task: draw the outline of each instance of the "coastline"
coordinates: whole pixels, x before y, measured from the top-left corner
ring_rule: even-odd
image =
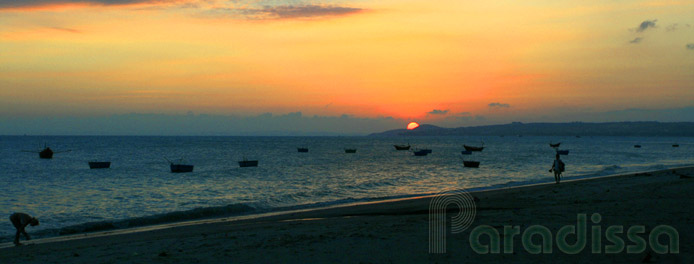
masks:
[[[76,238],[111,235],[137,232],[222,221],[229,221],[244,220],[306,211],[357,206],[364,204],[399,201],[412,199],[429,198],[438,193],[420,193],[391,196],[349,199],[288,206],[265,209],[257,209],[244,204],[234,204],[223,206],[205,207],[126,219],[118,219],[109,221],[89,222],[54,229],[40,230],[32,232],[32,238],[38,238],[42,241],[64,241]],[[554,179],[547,178],[540,180],[515,181],[478,187],[465,188],[465,192],[472,192],[491,191],[512,188],[519,188],[554,183]],[[615,177],[633,174],[645,173],[662,170],[680,169],[694,166],[688,164],[678,166],[659,168],[652,167],[648,170],[632,171],[610,174],[584,174],[572,176],[562,176],[563,182],[582,180],[587,180],[604,177]],[[0,244],[0,248],[13,246],[10,242],[13,236],[3,236]],[[217,212],[206,216],[201,216],[201,211]],[[232,209],[230,213],[227,209]]]
[[[406,261],[429,262],[456,262],[478,260],[497,262],[531,260],[538,257],[524,251],[517,237],[514,247],[517,254],[494,254],[480,255],[472,251],[468,243],[469,229],[459,234],[449,234],[447,254],[428,254],[428,220],[429,204],[433,196],[425,196],[305,209],[256,215],[192,221],[145,227],[48,238],[28,241],[25,246],[14,247],[9,243],[0,244],[0,260],[9,260],[13,263],[56,262],[88,263],[93,262],[151,261],[184,262],[267,262],[271,261],[294,262],[401,262]],[[573,259],[578,256],[585,261],[640,261],[649,254],[661,260],[686,262],[692,260],[692,231],[690,213],[694,207],[694,179],[680,177],[694,175],[694,166],[647,172],[622,174],[567,180],[560,184],[544,183],[476,191],[469,193],[476,198],[477,216],[471,226],[488,225],[497,228],[510,224],[526,227],[535,224],[544,225],[555,232],[561,225],[576,224],[576,214],[601,214],[604,226],[615,224],[630,226],[636,224],[652,227],[661,224],[672,225],[679,233],[679,254],[654,255],[648,252],[637,254],[591,254],[590,248],[576,255],[564,254],[555,250],[554,254],[540,255],[539,260]]]

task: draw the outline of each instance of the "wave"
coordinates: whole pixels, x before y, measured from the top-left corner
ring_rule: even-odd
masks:
[[[233,204],[229,205],[214,207],[202,207],[189,210],[173,212],[148,216],[131,218],[118,220],[110,220],[106,221],[90,222],[53,229],[47,229],[36,232],[36,237],[47,237],[59,235],[68,235],[82,233],[137,227],[177,222],[189,220],[197,220],[209,218],[223,217],[240,215],[253,213],[257,211],[256,208],[246,204]]]

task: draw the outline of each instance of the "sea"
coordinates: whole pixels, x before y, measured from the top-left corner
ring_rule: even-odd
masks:
[[[14,212],[25,212],[37,217],[41,225],[27,229],[33,237],[46,237],[203,219],[256,214],[425,195],[453,189],[477,190],[498,188],[555,181],[550,171],[556,151],[548,144],[561,142],[559,149],[570,151],[562,160],[566,163],[565,179],[583,178],[694,165],[694,137],[550,137],[528,136],[406,137],[315,137],[111,136],[0,136],[0,214],[4,214],[5,220],[0,220],[0,243],[12,241],[15,231],[8,218]],[[393,144],[409,144],[416,148],[432,149],[432,153],[426,156],[414,156],[411,151],[395,151]],[[169,161],[194,165],[192,173],[170,173]],[[37,153],[46,145],[56,152],[52,159],[40,159]],[[111,161],[109,169],[89,169],[88,161]],[[483,151],[462,156],[463,144],[485,147]],[[238,160],[259,160],[258,167],[239,167]],[[462,159],[482,162],[479,168],[465,168]],[[308,153],[297,153],[297,147],[310,148]],[[344,148],[356,148],[356,154],[345,153]]]

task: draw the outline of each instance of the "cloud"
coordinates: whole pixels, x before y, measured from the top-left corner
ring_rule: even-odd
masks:
[[[657,19],[653,20],[646,20],[642,22],[641,23],[636,29],[636,32],[642,32],[650,28],[652,28],[656,27],[656,25]]]
[[[292,19],[315,18],[341,16],[355,14],[365,10],[361,8],[343,6],[327,5],[305,4],[307,5],[267,5],[260,7],[250,7],[246,6],[217,8],[210,10],[209,14],[220,16],[229,16],[234,17],[238,16],[246,19],[257,20],[282,19]]]
[[[297,6],[287,5],[289,6],[266,6],[258,12],[266,14],[269,17],[273,17],[281,19],[302,18],[333,16],[338,16],[361,12],[363,9],[350,7],[334,6],[308,5]]]
[[[694,43],[689,43],[686,45],[686,49],[690,50],[694,50]]]
[[[509,108],[510,106],[509,104],[496,102],[493,102],[488,105],[491,108]]]
[[[666,31],[669,32],[677,30],[679,27],[680,26],[676,23],[669,25],[666,27]]]
[[[65,32],[74,33],[83,33],[79,30],[74,29],[70,28],[56,27],[55,27],[49,27],[52,29]]]
[[[444,110],[435,109],[430,112],[427,112],[427,114],[436,115],[444,115],[448,113],[449,111],[448,109]]]
[[[19,0],[0,0],[0,9],[5,8],[12,8],[35,7],[56,5],[69,4],[82,4],[105,5],[126,5],[130,4],[157,3],[165,3],[168,1],[160,0]]]
[[[637,44],[639,43],[644,39],[640,37],[636,37],[636,38],[628,42],[632,44]]]
[[[335,4],[331,4],[332,0],[309,1],[305,0],[291,1],[286,0],[274,1],[234,0],[226,1],[204,0],[0,0],[0,9],[16,9],[31,10],[31,8],[66,5],[109,6],[142,5],[144,9],[154,9],[174,7],[179,8],[195,8],[200,10],[200,15],[206,17],[236,18],[236,19],[259,20],[306,19],[342,16],[359,13],[366,10],[361,8]]]
[[[273,136],[306,136],[363,135],[402,127],[405,120],[388,117],[357,117],[347,114],[335,116],[304,115],[300,112],[281,114],[264,113],[254,116],[196,114],[191,112],[180,114],[135,113],[115,115],[95,116],[35,117],[6,117],[0,116],[0,135],[23,134],[86,135],[223,135],[256,136],[260,135]]]

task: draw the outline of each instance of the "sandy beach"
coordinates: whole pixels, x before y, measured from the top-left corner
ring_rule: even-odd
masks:
[[[540,262],[544,263],[571,262],[694,263],[694,167],[649,172],[587,179],[476,192],[471,193],[475,201],[476,215],[470,227],[460,233],[446,233],[446,253],[433,254],[429,252],[429,207],[432,197],[424,197],[309,210],[251,218],[228,218],[129,230],[125,230],[23,241],[23,246],[15,247],[8,243],[0,244],[0,263],[272,263],[388,263],[421,262],[444,263],[457,262]],[[540,225],[550,229],[553,239],[563,226],[576,225],[580,214],[587,215],[588,243],[578,254],[568,254],[559,249],[557,243],[552,243],[552,253],[532,254],[524,247],[520,234],[513,238],[513,253],[502,251],[498,253],[480,254],[471,248],[470,239],[473,228],[485,225],[497,230],[503,239],[504,226],[518,226],[521,232],[534,225]],[[628,246],[636,244],[627,238],[627,230],[634,226],[643,226],[646,231],[639,236],[648,244],[642,252],[628,253],[626,249],[611,254],[605,253],[605,247],[615,244],[605,238],[609,226],[622,226],[624,231],[618,235]],[[678,253],[659,254],[653,251],[649,231],[660,225],[666,225],[676,230],[678,235]],[[601,231],[600,253],[591,253],[592,231],[597,228]],[[668,245],[668,236],[659,236],[658,243]],[[483,236],[479,243],[489,245],[491,241]],[[451,216],[459,210],[454,207],[448,207]],[[592,218],[596,213],[602,218],[596,223]]]

